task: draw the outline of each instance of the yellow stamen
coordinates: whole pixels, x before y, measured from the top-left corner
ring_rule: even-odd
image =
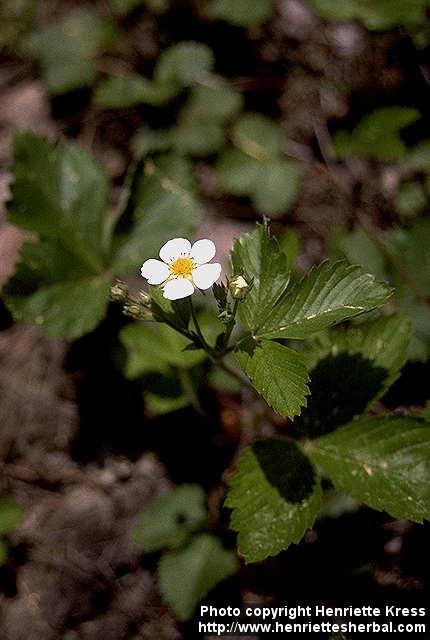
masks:
[[[187,257],[182,257],[169,264],[170,269],[172,274],[177,277],[190,277],[195,267],[194,259]]]

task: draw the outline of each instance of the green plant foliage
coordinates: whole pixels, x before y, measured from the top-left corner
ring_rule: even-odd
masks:
[[[298,544],[308,528],[312,527],[321,503],[321,487],[311,463],[294,442],[280,439],[265,439],[257,442],[243,453],[235,473],[230,482],[230,488],[225,505],[232,509],[231,527],[239,533],[238,540],[239,549],[247,562],[258,562],[285,549],[292,543]]]
[[[187,87],[200,82],[206,82],[212,71],[215,62],[214,55],[210,48],[204,44],[190,41],[191,42],[181,42],[172,46],[161,54],[158,60],[154,76],[157,82],[177,84],[180,88]]]
[[[5,300],[16,317],[26,323],[38,324],[48,336],[62,336],[72,339],[92,329],[102,319],[107,306],[109,283],[104,277],[103,272],[110,241],[110,225],[106,215],[108,183],[104,171],[85,152],[63,142],[55,146],[32,134],[16,134],[14,141],[14,153],[12,199],[8,208],[8,216],[11,223],[38,234],[41,242],[24,245],[17,271],[4,290]]]
[[[397,160],[405,156],[407,152],[406,146],[400,136],[401,130],[411,125],[420,118],[420,113],[415,109],[404,107],[386,107],[374,111],[363,118],[353,132],[341,131],[337,132],[333,139],[333,144],[336,155],[340,159],[355,155],[373,158],[384,161],[392,161]]]
[[[108,303],[110,282],[114,274],[122,274],[137,270],[145,257],[152,255],[172,236],[192,234],[199,218],[200,209],[191,165],[184,159],[171,154],[154,159],[143,168],[139,165],[129,182],[127,194],[118,211],[115,224],[107,212],[108,196],[108,180],[102,168],[86,153],[64,142],[54,145],[33,134],[19,133],[14,138],[14,152],[12,198],[8,206],[8,220],[24,229],[37,233],[39,240],[24,244],[16,272],[3,289],[4,300],[16,318],[26,323],[39,325],[46,335],[75,339],[95,328],[105,315]]]
[[[13,52],[19,51],[23,36],[29,29],[34,18],[34,14],[36,6],[35,0],[3,0],[0,6],[0,51]]]
[[[335,0],[308,0],[309,4],[323,17],[332,20],[342,21],[357,20],[370,30],[381,31],[389,30],[399,26],[419,26],[426,18],[427,0],[411,0],[407,2],[396,0],[343,0],[339,2]]]
[[[275,308],[267,316],[265,322],[258,328],[258,336],[274,338],[289,338],[302,339],[316,332],[366,311],[376,308],[385,303],[392,293],[387,285],[375,281],[374,277],[367,273],[357,266],[350,266],[344,261],[333,262],[325,261],[313,269],[286,293]]]
[[[109,0],[114,11],[121,15],[126,15],[130,13],[135,9],[144,4],[149,10],[156,14],[161,14],[168,10],[170,6],[170,0]]]
[[[408,228],[396,228],[382,233],[380,239],[386,249],[385,255],[380,248],[362,229],[357,229],[352,232],[338,232],[333,243],[336,249],[345,255],[350,262],[361,262],[365,268],[374,272],[378,277],[390,280],[395,287],[395,294],[392,300],[397,309],[405,313],[410,317],[414,329],[409,351],[409,359],[426,361],[430,354],[430,311],[424,300],[430,296],[430,265],[428,251],[430,240],[430,219],[424,218],[415,220]],[[411,280],[415,283],[413,289],[410,284]],[[389,260],[388,255],[393,256]]]
[[[146,324],[140,322],[128,325],[121,330],[120,338],[127,352],[127,359],[125,367],[125,375],[132,380],[148,373],[158,372],[164,374],[168,374],[171,367],[190,368],[199,363],[207,357],[204,351],[200,349],[192,350],[184,350],[191,344],[189,340],[167,325],[158,323]]]
[[[112,77],[100,83],[95,93],[94,100],[95,106],[100,109],[112,109],[132,107],[142,104],[149,104],[155,106],[163,105],[173,98],[177,93],[176,86],[168,83],[158,84],[137,74],[129,74],[125,76]]]
[[[225,549],[216,537],[206,532],[196,537],[184,548],[168,553],[161,558],[158,570],[158,584],[163,598],[171,607],[180,621],[185,621],[192,616],[198,603],[219,583],[234,574],[237,569],[237,561],[234,553]]]
[[[307,450],[313,461],[322,466],[329,476],[335,487],[377,510],[384,510],[395,518],[406,518],[418,522],[430,518],[430,425],[423,418],[394,415],[358,419],[330,434],[313,441]]]
[[[96,79],[98,71],[98,56],[114,43],[116,36],[115,29],[112,24],[103,19],[98,13],[91,11],[80,11],[69,18],[62,24],[42,28],[34,32],[28,37],[27,44],[29,51],[35,58],[40,66],[42,77],[50,94],[57,95],[92,84]]]
[[[288,286],[290,274],[287,265],[287,258],[281,250],[277,241],[264,226],[259,225],[250,233],[244,234],[234,241],[230,258],[232,274],[239,274],[243,272],[245,276],[253,277],[253,284],[247,296],[239,308],[239,316],[245,326],[255,333],[270,313]]]
[[[212,75],[206,84],[198,84],[190,88],[189,98],[179,115],[177,125],[169,129],[159,130],[152,130],[146,127],[139,130],[133,139],[134,154],[138,157],[154,152],[166,150],[170,148],[175,149],[178,153],[198,157],[204,157],[216,153],[225,143],[225,128],[227,121],[234,117],[239,112],[243,105],[243,100],[241,95],[230,87],[224,80]]]
[[[269,19],[274,11],[274,0],[258,0],[254,2],[250,2],[247,0],[234,0],[234,2],[227,0],[212,0],[209,10],[210,17],[226,21],[238,26],[247,27],[261,23]]]
[[[186,159],[170,152],[147,162],[143,170],[139,167],[136,173],[133,187],[126,213],[119,221],[116,232],[113,261],[115,272],[121,274],[134,271],[142,264],[143,260],[156,254],[162,245],[172,237],[189,236],[193,233],[200,218],[200,203],[197,196],[197,189],[191,163]]]
[[[207,516],[204,490],[198,485],[186,485],[180,485],[157,498],[142,512],[139,521],[133,533],[133,540],[146,552],[153,552],[165,548],[175,548],[187,541],[192,533],[204,526]]]
[[[244,372],[248,375],[257,391],[263,396],[267,403],[283,416],[293,417],[299,414],[301,408],[305,403],[309,389],[307,385],[308,379],[308,373],[301,355],[295,351],[281,344],[267,340],[263,340],[257,343],[251,338],[245,341],[241,341],[235,352],[236,357]]]
[[[211,76],[211,71],[214,64],[214,56],[210,48],[201,43],[184,41],[174,45],[162,52],[157,61],[152,80],[146,78],[135,73],[130,73],[123,76],[109,78],[100,83],[96,91],[94,99],[95,106],[100,109],[111,109],[131,107],[141,104],[149,104],[155,106],[160,106],[169,102],[185,88],[190,87],[197,83],[206,83]]]
[[[6,544],[4,541],[0,539],[0,568],[6,562],[8,554],[8,552]]]
[[[395,199],[395,206],[398,213],[405,218],[412,217],[421,214],[428,206],[429,202],[429,198],[423,185],[418,182],[405,182],[400,187]]]
[[[0,535],[7,535],[13,532],[22,520],[24,513],[21,507],[11,498],[4,497],[0,499]]]
[[[411,324],[408,318],[400,315],[393,315],[354,325],[347,329],[338,328],[317,334],[313,340],[301,354],[310,373],[310,393],[307,405],[294,423],[299,431],[311,437],[329,432],[364,412],[369,405],[382,396],[398,377],[401,368],[406,361],[411,334]]]
[[[282,213],[290,208],[294,203],[298,195],[300,184],[300,173],[297,162],[286,158],[283,149],[283,142],[282,131],[278,125],[269,119],[259,114],[245,114],[238,119],[232,130],[232,140],[235,147],[226,149],[221,155],[217,165],[218,178],[222,187],[233,195],[250,197],[255,207],[263,213],[274,216]]]

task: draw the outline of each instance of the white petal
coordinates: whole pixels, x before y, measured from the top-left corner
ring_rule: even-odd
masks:
[[[191,255],[194,259],[197,264],[203,264],[209,262],[215,256],[216,250],[215,244],[211,240],[205,239],[201,239],[194,243],[191,249]]]
[[[191,249],[191,243],[187,239],[181,238],[177,238],[170,240],[161,247],[159,254],[160,258],[166,263],[168,263],[175,260],[183,255],[188,255]]]
[[[221,264],[217,263],[213,263],[209,264],[205,264],[198,267],[194,270],[192,275],[195,286],[201,289],[207,289],[211,287],[216,281],[220,277],[221,271]]]
[[[141,275],[148,280],[148,283],[154,285],[160,284],[166,280],[170,276],[170,271],[167,265],[159,260],[153,259],[147,259],[141,268]]]
[[[191,281],[185,278],[176,278],[178,279],[173,279],[166,283],[163,289],[163,294],[164,298],[171,300],[175,300],[179,299],[184,298],[190,295],[194,292],[194,287]]]

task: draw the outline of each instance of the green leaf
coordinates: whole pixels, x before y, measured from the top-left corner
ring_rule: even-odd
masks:
[[[109,222],[106,214],[108,198],[108,181],[104,170],[85,151],[63,141],[54,146],[42,138],[30,133],[17,133],[14,138],[13,147],[14,159],[12,169],[14,179],[12,187],[12,199],[8,207],[8,219],[13,224],[37,233],[43,238],[61,242],[72,254],[77,255],[95,274],[101,270],[110,240],[109,235]]]
[[[236,146],[246,154],[259,160],[268,159],[278,159],[283,153],[283,136],[281,128],[269,118],[257,113],[247,113],[240,117],[234,125],[232,133],[232,137]]]
[[[259,336],[275,338],[289,338],[302,339],[316,332],[366,311],[376,308],[385,303],[391,294],[389,287],[383,283],[376,282],[373,276],[364,272],[360,267],[348,265],[345,261],[330,262],[325,261],[305,275],[299,283],[292,287],[258,331]]]
[[[332,249],[337,257],[346,257],[351,264],[357,264],[361,266],[380,280],[387,280],[389,276],[386,261],[384,256],[380,250],[361,227],[358,227],[349,232],[345,229],[338,229],[332,237]]]
[[[126,349],[127,357],[125,368],[125,374],[128,379],[135,379],[152,372],[169,373],[170,367],[190,368],[203,361],[207,357],[202,349],[190,350],[185,350],[191,342],[175,330],[164,324],[159,323],[147,324],[139,322],[130,324],[123,328],[120,333],[120,339]]]
[[[274,0],[259,0],[256,2],[249,2],[249,0],[235,0],[232,2],[229,0],[212,0],[209,11],[211,17],[217,19],[224,20],[238,26],[248,27],[265,21],[270,18],[274,10]]]
[[[312,527],[321,504],[321,488],[320,483],[309,460],[294,442],[280,439],[265,439],[257,442],[243,453],[235,473],[230,482],[230,489],[225,504],[233,510],[231,521],[232,528],[239,533],[238,540],[239,549],[247,562],[258,562],[287,548],[291,543],[298,544],[308,528]]]
[[[147,406],[151,413],[157,416],[169,414],[184,408],[190,405],[190,399],[181,393],[173,397],[169,397],[148,391],[145,394],[145,405]]]
[[[424,188],[419,182],[414,182],[406,182],[401,185],[395,199],[395,208],[400,215],[406,218],[415,216],[425,211],[428,205],[429,200]]]
[[[255,184],[259,177],[261,169],[260,162],[255,158],[249,156],[238,149],[229,148],[222,153],[217,163],[217,173],[218,179],[221,185],[228,193],[238,196],[245,196],[254,193]]]
[[[189,236],[194,232],[200,217],[200,203],[197,196],[197,189],[193,173],[193,166],[187,159],[171,153],[147,162],[143,171],[136,176],[127,208],[131,219],[131,224],[124,230],[123,219],[119,219],[119,228],[116,235],[113,262],[115,272],[119,274],[129,273],[138,269],[145,259],[156,256],[162,245],[172,237]]]
[[[430,424],[421,418],[393,414],[356,420],[336,431],[313,441],[308,448],[308,453],[314,461],[325,469],[336,488],[375,509],[385,511],[395,518],[406,518],[418,522],[430,518]]]
[[[237,561],[234,553],[225,549],[217,538],[213,535],[205,533],[195,537],[187,547],[164,555],[160,561],[158,571],[158,585],[163,598],[173,610],[180,621],[185,621],[192,616],[199,602],[219,583],[234,574],[237,568]]]
[[[416,146],[409,150],[408,154],[404,161],[402,168],[411,172],[417,172],[421,171],[426,172],[430,172],[430,140],[424,140]]]
[[[170,138],[173,146],[180,154],[187,154],[197,157],[204,157],[215,153],[225,144],[225,135],[223,126],[216,122],[210,122],[194,120],[184,121],[179,122],[178,126],[171,130]]]
[[[273,217],[275,217],[289,210],[294,204],[298,196],[300,189],[301,173],[297,162],[293,160],[282,159],[263,164],[257,180],[255,184],[251,198],[256,210]]]
[[[107,179],[105,173],[87,154],[64,142],[55,146],[32,134],[17,134],[14,141],[14,153],[12,197],[8,210],[10,222],[37,233],[40,242],[26,243],[21,250],[21,258],[15,274],[4,287],[4,299],[16,318],[26,323],[39,325],[46,335],[74,339],[93,329],[104,316],[108,304],[109,284],[103,273],[110,242],[111,225],[107,217]]]
[[[170,0],[110,0],[113,10],[122,15],[126,15],[130,13],[135,9],[140,6],[144,4],[153,12],[157,14],[163,13],[169,9],[170,5]]]
[[[232,139],[237,148],[233,149],[227,149],[220,157],[217,166],[218,178],[222,187],[233,195],[250,197],[256,209],[262,212],[272,216],[282,213],[290,208],[294,203],[299,192],[300,182],[300,172],[297,163],[293,160],[285,158],[283,151],[283,136],[280,127],[269,119],[259,114],[246,114],[239,119],[233,128]]]
[[[334,136],[333,142],[336,155],[340,158],[356,155],[389,161],[400,159],[406,155],[407,149],[399,134],[401,130],[411,125],[421,117],[416,109],[392,106],[379,109],[365,116],[352,133],[341,131]]]
[[[171,83],[156,83],[137,74],[131,74],[121,77],[112,77],[99,84],[94,97],[95,106],[100,109],[111,109],[132,107],[142,104],[149,104],[155,106],[163,105],[173,98],[177,92],[176,86]]]
[[[11,498],[4,497],[0,499],[0,535],[7,535],[13,532],[17,527],[21,521],[24,515],[23,509]]]
[[[101,277],[88,277],[73,281],[66,281],[43,286],[31,293],[21,295],[19,288],[15,286],[16,280],[12,279],[4,291],[4,299],[16,319],[26,324],[38,325],[47,337],[63,337],[70,340],[74,340],[95,328],[105,316],[109,298],[110,283]]]
[[[335,237],[335,244],[342,254],[346,256],[350,262],[362,264],[365,269],[369,269],[379,278],[389,279],[395,287],[395,294],[390,302],[398,310],[408,314],[412,322],[414,329],[409,352],[409,359],[425,361],[430,355],[430,312],[428,307],[422,300],[430,296],[430,265],[428,251],[430,240],[430,222],[426,217],[415,221],[407,228],[396,228],[379,235],[380,241],[385,245],[387,253],[393,257],[396,266],[394,268],[392,260],[387,260],[377,244],[362,231],[358,229],[350,233],[343,232]],[[414,291],[409,284],[410,280],[415,283]],[[419,291],[420,301],[416,298]],[[407,283],[403,280],[406,274]]]
[[[49,92],[54,95],[60,94],[92,84],[96,78],[98,70],[97,57],[114,42],[116,36],[114,26],[102,18],[97,12],[87,11],[80,11],[61,24],[42,28],[30,34],[27,40],[27,45],[31,54],[35,57],[40,67],[42,76]]]
[[[247,277],[253,279],[253,284],[244,301],[240,302],[239,311],[240,320],[254,333],[272,312],[273,308],[284,292],[288,285],[289,279],[286,256],[280,249],[277,240],[271,236],[269,231],[264,225],[257,225],[253,232],[243,235],[234,242],[230,258],[231,262],[231,271],[234,275],[243,274]]]
[[[242,369],[248,376],[256,389],[273,409],[282,415],[291,418],[300,413],[300,409],[306,402],[306,397],[309,392],[307,384],[308,380],[308,373],[301,355],[285,346],[278,343],[266,340],[257,343],[251,338],[240,342],[235,352],[236,357]]]
[[[156,81],[165,84],[173,83],[181,87],[187,87],[199,82],[205,82],[209,76],[215,62],[214,54],[210,48],[205,44],[189,41],[191,42],[181,42],[172,46],[161,54],[156,67],[154,77]]]
[[[172,147],[171,134],[170,130],[164,129],[151,129],[148,127],[141,127],[133,137],[131,143],[133,154],[136,158],[140,158],[150,154],[168,151]]]
[[[341,4],[336,0],[308,0],[311,6],[323,17],[333,20],[347,21],[356,19],[369,29],[379,31],[389,30],[399,26],[414,26],[421,25],[426,19],[427,0],[411,0],[406,3],[396,0],[343,0]]]
[[[227,120],[237,115],[243,107],[243,96],[235,90],[225,81],[221,78],[212,77],[208,84],[202,85],[197,85],[192,88],[185,109],[186,116],[195,119],[202,121],[223,123]]]
[[[353,326],[348,329],[334,329],[316,335],[315,340],[301,353],[310,372],[310,394],[306,407],[295,421],[296,428],[310,437],[327,433],[344,424],[363,412],[371,403],[382,397],[397,378],[401,368],[406,361],[411,333],[411,324],[408,318],[400,315],[393,315]]]
[[[192,533],[204,526],[207,518],[207,512],[205,502],[205,494],[201,486],[184,484],[170,490],[157,498],[146,507],[140,516],[139,522],[133,532],[133,540],[146,552],[153,552],[165,548],[174,548],[186,542]]]

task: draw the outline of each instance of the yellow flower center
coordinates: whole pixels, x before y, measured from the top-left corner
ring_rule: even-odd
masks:
[[[195,264],[193,259],[189,257],[181,257],[176,260],[169,265],[172,275],[179,277],[190,277],[195,267]]]

